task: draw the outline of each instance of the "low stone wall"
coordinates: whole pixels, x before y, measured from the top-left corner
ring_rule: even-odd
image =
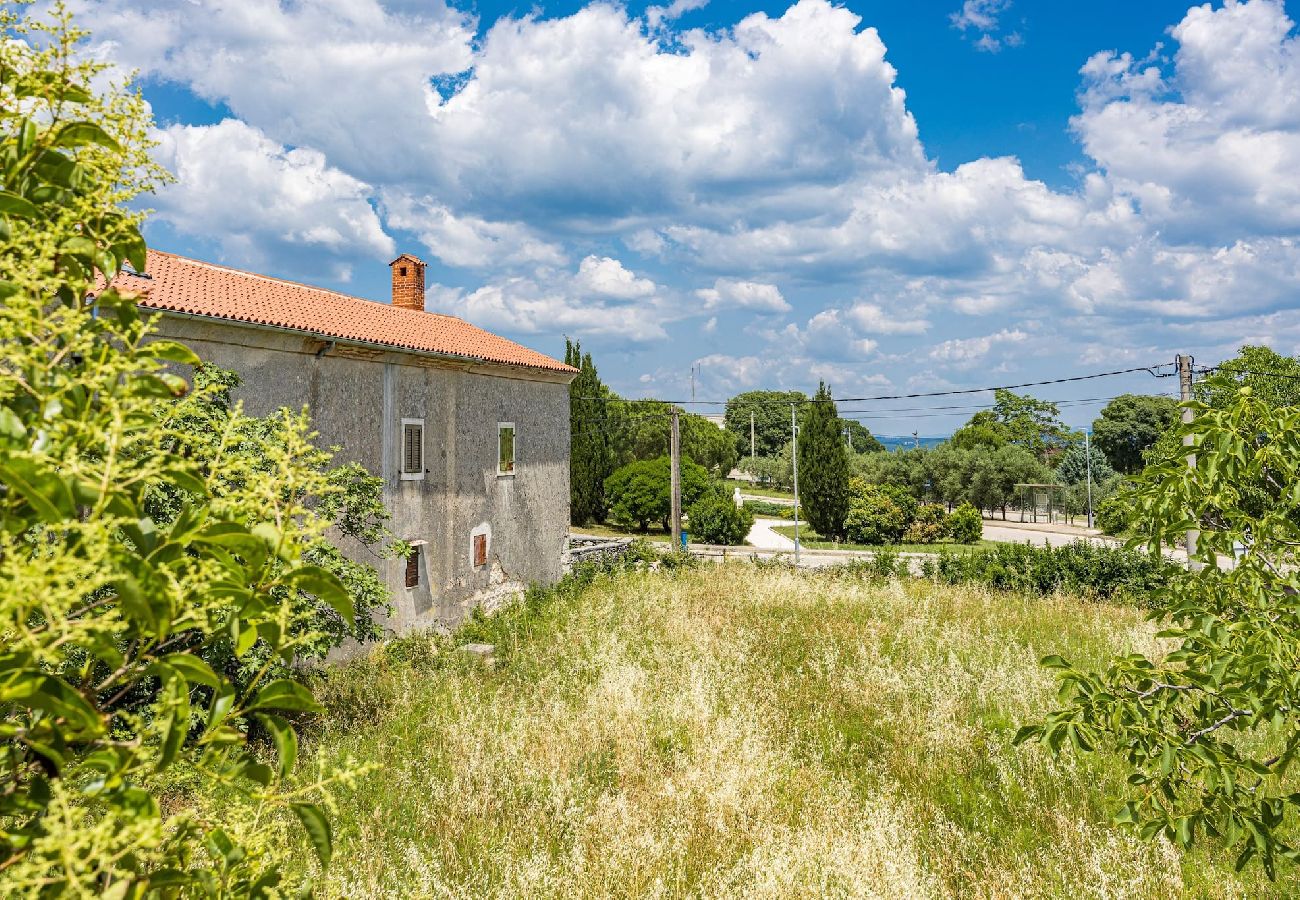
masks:
[[[568,538],[568,546],[564,556],[563,567],[565,574],[571,573],[575,564],[579,562],[594,562],[610,560],[625,556],[632,543],[632,538],[609,538],[570,534]]]

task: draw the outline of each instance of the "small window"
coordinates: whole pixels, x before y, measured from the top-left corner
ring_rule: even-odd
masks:
[[[420,546],[413,546],[410,551],[406,559],[405,576],[405,587],[409,589],[419,586],[419,570]]]
[[[407,274],[407,267],[403,266],[399,268],[399,275],[404,278]]]
[[[402,437],[401,450],[401,480],[423,480],[424,474],[423,419],[403,419],[401,433]]]
[[[497,475],[512,475],[515,471],[515,427],[513,423],[498,423],[498,444],[499,450]]]
[[[473,537],[473,566],[477,568],[487,564],[487,553],[488,543],[486,534],[475,534]]]

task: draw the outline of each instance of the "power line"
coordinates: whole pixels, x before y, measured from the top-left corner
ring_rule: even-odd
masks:
[[[1161,373],[1156,370],[1169,364],[1165,363],[1156,365],[1016,384],[904,394],[833,398],[830,402],[842,403],[851,402],[870,402],[948,396],[967,395],[1000,390],[1011,390],[1084,381],[1108,377],[1144,372],[1154,377],[1168,377],[1168,373]],[[726,406],[731,400],[663,400],[655,398],[627,398],[587,397],[575,399],[602,402],[654,402],[680,406],[695,405]],[[745,406],[773,404],[777,405],[802,404],[818,401],[811,398],[799,400],[746,401]]]
[[[995,404],[961,404],[958,405],[902,407],[879,409],[857,409],[847,410],[837,407],[839,418],[847,420],[858,421],[870,419],[892,419],[931,418],[957,414],[961,412],[985,410],[995,408]],[[1046,401],[1059,408],[1069,408],[1113,401],[1123,394],[1103,397],[1083,398],[1068,398]],[[651,413],[638,416],[630,416],[625,422],[635,423],[654,420],[669,421],[672,415],[665,413]],[[590,418],[578,416],[573,421],[580,422],[610,421],[608,417],[600,418]],[[1173,396],[1168,392],[1161,392],[1150,396]]]

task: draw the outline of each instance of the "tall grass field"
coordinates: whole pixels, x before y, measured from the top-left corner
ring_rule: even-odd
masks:
[[[1052,707],[1056,684],[1035,661],[1047,652],[1094,664],[1119,651],[1157,652],[1155,629],[1138,611],[1061,597],[1036,598],[918,580],[881,581],[858,575],[816,574],[739,564],[611,576],[469,625],[456,640],[408,637],[325,674],[317,688],[330,710],[311,730],[305,754],[378,763],[357,789],[336,796],[334,862],[318,883],[328,897],[639,897],[1126,898],[1287,896],[1297,888],[1289,870],[1273,885],[1256,868],[1234,874],[1228,854],[1210,845],[1183,855],[1165,842],[1145,843],[1107,821],[1124,789],[1124,773],[1115,755],[1055,756],[1039,745],[1010,746],[1016,728]],[[496,643],[498,656],[492,669],[451,650],[465,639]]]

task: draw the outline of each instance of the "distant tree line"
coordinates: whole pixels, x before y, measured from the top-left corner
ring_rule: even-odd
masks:
[[[1090,449],[1086,449],[1082,433],[1064,424],[1057,404],[999,388],[990,408],[978,411],[938,447],[887,451],[864,425],[839,415],[830,387],[823,383],[812,397],[798,391],[748,391],[732,397],[727,404],[723,429],[701,416],[679,409],[683,459],[699,466],[714,484],[707,496],[724,497],[718,482],[737,466],[758,481],[782,490],[792,488],[795,457],[792,424],[797,424],[800,499],[803,515],[820,535],[833,539],[847,538],[852,479],[902,492],[919,504],[938,504],[949,514],[963,505],[1004,518],[1022,503],[1020,484],[1054,484],[1056,507],[1071,517],[1086,514],[1090,497],[1101,527],[1115,534],[1124,528],[1128,480],[1175,441],[1179,406],[1168,396],[1125,394],[1110,400],[1093,423]],[[602,383],[590,356],[569,341],[565,359],[581,371],[571,386],[573,449],[571,460],[572,517],[576,525],[613,519],[642,527],[665,520],[667,512],[629,520],[627,503],[614,496],[635,482],[628,477],[611,478],[623,468],[668,458],[671,406],[661,401],[625,401]],[[1300,375],[1300,363],[1265,348],[1248,346],[1218,369],[1234,384],[1253,384],[1268,403],[1284,405],[1300,402],[1300,378],[1254,377],[1249,372]],[[1212,405],[1231,401],[1220,381],[1197,386],[1197,400]]]

